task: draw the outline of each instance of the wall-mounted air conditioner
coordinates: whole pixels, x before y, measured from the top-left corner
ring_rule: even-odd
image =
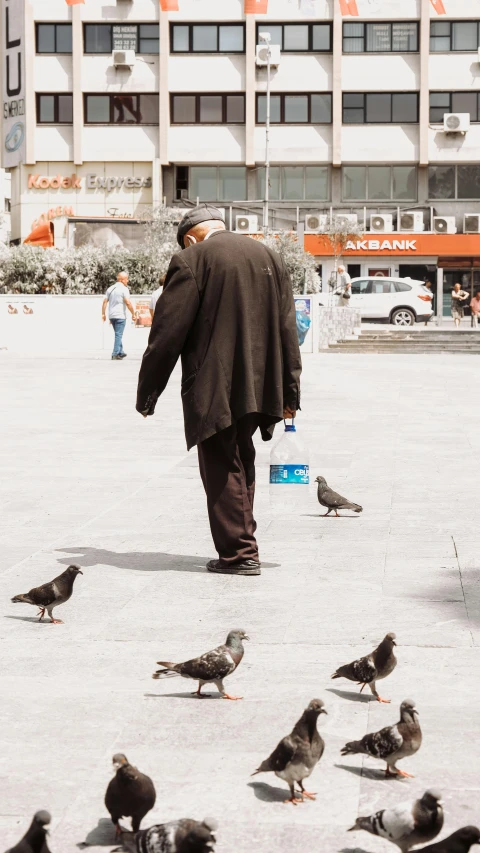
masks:
[[[455,113],[451,114],[445,113],[443,120],[443,131],[446,133],[466,133],[470,128],[470,113]]]
[[[112,54],[113,65],[116,67],[127,67],[132,68],[135,63],[135,50],[114,50]]]
[[[329,216],[326,214],[309,214],[305,216],[305,233],[319,233],[324,232],[328,228],[329,220]]]
[[[393,230],[393,214],[383,214],[381,215],[370,215],[370,231],[378,233],[391,233]]]
[[[464,214],[464,225],[463,230],[465,234],[476,234],[480,233],[480,214]]]
[[[237,232],[244,233],[258,233],[259,229],[258,224],[258,215],[249,215],[245,216],[241,215],[237,215],[235,219],[235,227]]]
[[[341,225],[345,224],[352,225],[358,225],[358,214],[354,213],[350,214],[336,213],[335,217],[338,224]]]
[[[256,65],[260,67],[266,67],[268,63],[268,51],[270,48],[270,66],[277,66],[280,64],[281,54],[280,45],[273,45],[261,44],[256,46]]]
[[[402,231],[418,233],[424,231],[424,227],[423,211],[404,211],[400,216],[399,231]]]
[[[444,217],[438,216],[434,217],[433,224],[434,232],[441,234],[454,234],[457,232],[455,216],[446,216]]]

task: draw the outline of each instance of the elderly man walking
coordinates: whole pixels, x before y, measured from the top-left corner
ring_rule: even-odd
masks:
[[[117,274],[117,282],[109,287],[106,292],[102,307],[102,320],[106,321],[106,310],[108,304],[108,312],[109,320],[114,330],[114,345],[112,355],[112,360],[123,360],[127,355],[123,350],[123,345],[122,340],[126,322],[126,307],[135,319],[135,310],[130,300],[130,293],[127,286],[129,277],[127,272],[123,271]]]
[[[145,416],[151,415],[180,355],[182,362],[182,397],[187,448],[197,445],[200,471],[206,493],[211,533],[219,557],[206,563],[208,571],[238,575],[259,575],[261,570],[253,511],[255,484],[255,451],[253,436],[258,428],[264,441],[271,439],[275,423],[294,415],[299,407],[301,363],[291,282],[280,256],[249,237],[226,231],[222,214],[216,208],[203,205],[188,212],[179,224],[177,240],[184,251],[174,256],[169,267],[162,296],[156,307],[148,345],[140,371],[136,409]]]

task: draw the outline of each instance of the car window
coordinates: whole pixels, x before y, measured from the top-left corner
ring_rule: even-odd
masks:
[[[395,288],[397,292],[404,292],[411,291],[412,287],[409,285],[405,283],[401,282],[395,282]]]
[[[352,295],[358,295],[367,293],[371,292],[369,280],[358,280],[352,282],[351,289]]]
[[[394,282],[378,277],[371,280],[372,288],[371,292],[374,294],[388,294],[395,293]]]

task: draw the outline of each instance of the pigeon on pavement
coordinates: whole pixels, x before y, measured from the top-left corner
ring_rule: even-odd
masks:
[[[341,751],[341,755],[358,754],[364,754],[384,760],[386,764],[386,776],[393,775],[411,777],[411,774],[397,768],[396,763],[401,759],[415,754],[421,746],[422,738],[422,733],[417,719],[418,715],[415,704],[412,700],[404,700],[400,707],[400,719],[398,723],[384,728],[377,732],[367,734],[359,741],[348,742]]]
[[[328,516],[332,510],[335,511],[336,518],[338,516],[338,509],[350,509],[357,513],[363,512],[363,507],[355,503],[351,502],[337,493],[328,486],[324,477],[319,476],[315,479],[318,484],[317,491],[318,502],[329,510],[322,517]]]
[[[397,663],[394,651],[396,637],[395,633],[388,633],[376,649],[370,654],[338,668],[331,678],[345,678],[363,685],[360,691],[368,684],[372,693],[379,702],[389,703],[390,701],[379,696],[376,687],[376,681],[383,679],[392,673]]]
[[[46,838],[48,831],[47,827],[51,821],[51,815],[46,811],[42,810],[37,812],[34,816],[28,830],[20,841],[13,847],[9,849],[6,853],[50,853]]]
[[[443,827],[444,817],[441,796],[437,791],[428,790],[420,799],[400,804],[395,807],[384,809],[369,817],[358,817],[354,826],[348,831],[363,830],[386,839],[397,845],[404,853],[417,844],[428,842],[437,836]]]
[[[223,683],[223,679],[235,671],[242,659],[244,654],[243,640],[250,639],[243,630],[231,630],[228,635],[225,643],[210,651],[198,657],[182,663],[175,663],[163,661],[156,662],[165,669],[157,670],[153,675],[154,680],[178,675],[187,678],[198,681],[198,689],[193,693],[200,698],[205,698],[201,691],[204,684],[209,683],[214,683],[221,694],[222,698],[234,700],[242,698],[226,694]]]
[[[112,759],[113,766],[117,773],[110,782],[107,788],[105,798],[105,805],[110,814],[118,835],[120,831],[119,820],[123,817],[131,817],[133,833],[138,831],[142,820],[155,804],[156,794],[152,780],[129,763],[125,755],[121,754],[115,754]]]
[[[121,830],[120,837],[124,850],[128,853],[210,853],[214,851],[216,839],[214,833],[217,824],[213,819],[207,818],[202,822],[191,819],[184,819],[156,825],[136,833]]]
[[[421,848],[417,853],[469,853],[471,846],[475,844],[480,844],[480,829],[474,826],[465,826],[444,839],[426,847]]]
[[[68,601],[72,594],[74,582],[78,574],[84,574],[78,565],[70,565],[63,573],[50,582],[38,587],[32,589],[27,593],[14,596],[11,600],[14,604],[19,602],[31,604],[39,607],[40,621],[42,621],[46,609],[52,623],[57,624],[63,624],[61,620],[53,618],[52,612],[55,607]]]
[[[305,798],[315,800],[315,794],[305,791],[303,784],[303,780],[309,777],[322,756],[325,748],[325,744],[317,729],[317,720],[320,714],[327,713],[324,707],[324,702],[319,699],[313,699],[303,713],[291,733],[282,739],[268,758],[264,760],[252,775],[265,772],[271,772],[288,783],[291,796],[284,802],[295,804],[303,802]],[[300,799],[295,791],[295,781],[300,786]]]

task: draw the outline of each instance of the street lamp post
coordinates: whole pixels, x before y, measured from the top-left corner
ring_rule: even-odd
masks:
[[[269,140],[270,132],[270,116],[271,98],[270,93],[271,71],[271,35],[267,31],[259,34],[260,41],[267,45],[267,78],[266,101],[265,143],[265,185],[264,196],[263,219],[263,228],[264,234],[268,234],[269,220],[269,191],[270,159]]]

